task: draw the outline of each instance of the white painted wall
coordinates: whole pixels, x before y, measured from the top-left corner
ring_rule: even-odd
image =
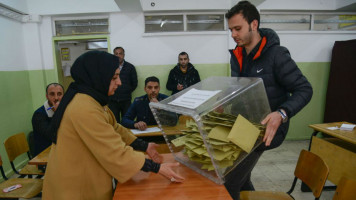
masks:
[[[226,63],[228,59],[227,50],[227,38],[226,34],[222,35],[181,35],[151,36],[143,36],[144,30],[144,19],[142,11],[141,13],[111,13],[110,18],[111,32],[110,37],[111,43],[111,47],[113,50],[116,46],[120,46],[124,47],[127,61],[131,62],[136,65],[161,65],[174,64],[177,62],[178,54],[182,51],[186,51],[190,56],[191,63]]]
[[[26,14],[28,13],[27,5],[25,1],[26,0],[0,0],[0,4],[6,5],[7,6],[19,12]]]
[[[140,0],[141,2],[142,9],[145,11],[158,11],[163,10],[167,11],[168,10],[172,11],[181,10],[215,10],[224,9],[222,10],[229,9],[231,6],[231,0],[193,0],[195,1],[187,0]]]
[[[331,62],[331,57],[332,49],[335,41],[342,41],[356,39],[356,33],[351,34],[347,34],[339,32],[340,33],[296,33],[276,32],[279,34],[281,45],[287,47],[289,50],[293,59],[297,62]]]
[[[28,68],[29,69],[41,69],[43,68],[42,59],[42,52],[40,43],[41,37],[39,29],[39,24],[35,23],[24,23],[23,26],[23,32],[25,43],[24,48],[26,52],[25,57],[26,55],[26,60]]]
[[[46,16],[42,18],[40,23],[22,23],[23,31],[24,44],[22,47],[26,52],[23,58],[26,58],[27,68],[29,70],[54,69],[54,67],[52,41],[53,34],[52,33],[52,24],[51,17]]]
[[[229,59],[228,48],[234,48],[235,44],[231,38],[229,31],[219,34],[196,34],[164,35],[148,36],[144,34],[144,21],[143,12],[109,12],[110,30],[110,44],[112,49],[117,46],[123,46],[126,51],[126,60],[136,65],[174,65],[177,61],[177,56],[179,52],[184,51],[188,52],[193,64],[229,63]],[[53,69],[54,65],[52,41],[52,17],[48,16],[43,16],[40,23],[22,23],[0,16],[0,43],[2,47],[0,57],[0,71],[8,71],[48,69]],[[356,39],[356,34],[345,33],[341,32],[337,33],[313,32],[278,32],[281,40],[281,45],[286,46],[290,51],[292,56],[296,62],[330,62],[332,48],[335,41]],[[29,0],[32,2],[41,0]]]
[[[41,66],[45,69],[53,69],[54,67],[54,60],[53,55],[54,55],[52,43],[52,39],[53,35],[52,28],[53,24],[52,23],[52,18],[48,16],[44,16],[46,17],[43,17],[39,27],[40,31],[40,34],[41,38],[40,38],[42,54],[42,60],[43,66]]]
[[[118,12],[120,10],[114,0],[74,0],[76,1],[70,0],[26,0],[25,2],[27,5],[28,11],[30,14],[49,15],[69,14],[90,13]]]
[[[336,3],[336,7],[337,9],[340,8],[344,7],[348,5],[353,4],[356,2],[355,0],[338,0],[334,3]]]
[[[0,15],[0,29],[1,27],[0,36],[0,71],[15,71],[26,70],[27,66],[26,53],[24,48],[25,42],[23,36],[23,24],[17,21],[9,19]]]
[[[332,10],[336,9],[336,0],[288,0],[267,0],[263,2],[257,7],[260,10]]]

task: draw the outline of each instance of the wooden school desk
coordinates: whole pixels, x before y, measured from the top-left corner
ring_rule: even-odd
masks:
[[[165,131],[166,135],[179,135],[181,134],[181,130],[186,129],[186,122],[187,120],[191,120],[193,119],[189,116],[181,115],[179,118],[178,123],[174,126],[164,126],[161,128]],[[135,134],[136,137],[146,137],[157,136],[161,136],[163,135],[161,131],[157,131],[159,132],[154,132],[138,134]],[[158,127],[158,125],[151,125],[147,127],[149,128]]]
[[[165,131],[166,135],[179,135],[181,134],[181,130],[185,128],[185,124],[183,128],[183,126],[176,125],[178,126],[167,127],[163,127],[163,128]],[[137,137],[146,137],[159,136],[163,136],[163,134],[160,129],[159,131],[155,132],[142,133],[138,134],[133,134]],[[156,125],[151,125],[147,127],[150,128],[159,127]]]
[[[51,146],[50,146],[35,157],[31,159],[28,163],[28,164],[35,165],[41,168],[41,166],[45,166],[47,165],[49,153],[51,149]],[[173,126],[175,127],[171,127],[167,128],[167,135],[170,135],[181,134],[180,131],[181,127],[179,126]],[[140,137],[155,136],[162,136],[162,132],[157,132],[147,133],[136,135],[136,137]],[[160,148],[163,148],[168,150],[168,147],[164,147],[166,146],[165,144],[160,147],[159,146],[158,151],[160,151]],[[156,126],[149,126],[152,127],[158,127]],[[165,149],[164,151],[166,151]]]
[[[337,186],[342,176],[346,176],[347,178],[356,179],[356,130],[351,131],[337,130],[330,130],[326,128],[330,127],[341,126],[341,124],[348,122],[334,122],[336,123],[314,124],[308,126],[314,130],[312,135],[310,147],[310,151],[318,155],[326,162],[329,167],[330,172],[329,173],[328,180]],[[320,132],[331,137],[320,138],[315,136]]]
[[[224,186],[215,183],[187,167],[181,164],[174,170],[186,179],[183,183],[174,183],[159,174],[140,172],[128,181],[122,184],[118,184],[114,195],[113,200],[123,200],[121,199],[140,200],[144,199],[147,200],[161,200],[165,199],[174,200],[208,199],[215,200],[229,200],[231,198]],[[162,154],[164,157],[164,162],[176,162],[172,154]]]
[[[28,164],[35,165],[40,169],[44,171],[47,164],[49,155],[51,148],[51,146],[48,147],[48,148],[43,151],[35,157],[28,162]]]

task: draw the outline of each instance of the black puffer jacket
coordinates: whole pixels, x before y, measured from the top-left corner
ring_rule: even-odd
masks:
[[[236,56],[242,56],[243,50],[239,52],[237,47],[235,50],[230,50],[231,56],[231,66],[232,76],[259,77],[263,79],[272,112],[282,107],[286,112],[289,118],[289,119],[301,110],[311,99],[313,91],[311,85],[292,59],[287,48],[280,46],[279,36],[271,29],[259,29],[260,34],[263,39],[248,56],[249,59],[248,64],[244,64],[240,73],[240,64]],[[281,125],[272,143],[270,149],[280,145],[284,139],[288,130],[289,121]]]
[[[133,65],[125,60],[119,76],[122,84],[121,86],[117,88],[114,95],[110,97],[110,100],[115,101],[131,100],[131,94],[136,88],[138,83],[136,70],[134,66],[135,65]]]
[[[166,86],[167,89],[172,91],[172,95],[178,92],[177,87],[178,83],[182,85],[184,89],[196,83],[200,82],[200,77],[198,72],[195,68],[191,63],[188,63],[187,73],[183,73],[180,69],[179,64],[178,64],[170,71],[168,79]]]

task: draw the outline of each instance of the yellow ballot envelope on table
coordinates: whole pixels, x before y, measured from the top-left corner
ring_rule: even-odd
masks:
[[[223,184],[226,176],[262,142],[264,127],[259,124],[270,111],[269,105],[262,79],[258,78],[226,77],[210,77],[194,85],[159,102],[151,102],[150,107],[159,127],[160,127],[169,148],[177,161],[185,165],[210,180],[218,184]],[[176,125],[168,127],[163,122],[168,120],[174,121],[166,118],[172,115],[160,114],[163,112],[175,113],[178,118]],[[179,133],[178,135],[165,134],[173,131]]]

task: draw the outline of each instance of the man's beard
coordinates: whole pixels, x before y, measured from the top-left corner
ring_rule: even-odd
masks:
[[[149,99],[156,98],[157,96],[157,94],[151,94],[149,97]]]
[[[244,47],[251,42],[252,38],[251,40],[252,36],[252,29],[250,24],[249,29],[249,31],[247,35],[243,38],[242,38],[243,40],[241,41],[245,41],[241,44],[237,43],[237,46],[242,47]]]

